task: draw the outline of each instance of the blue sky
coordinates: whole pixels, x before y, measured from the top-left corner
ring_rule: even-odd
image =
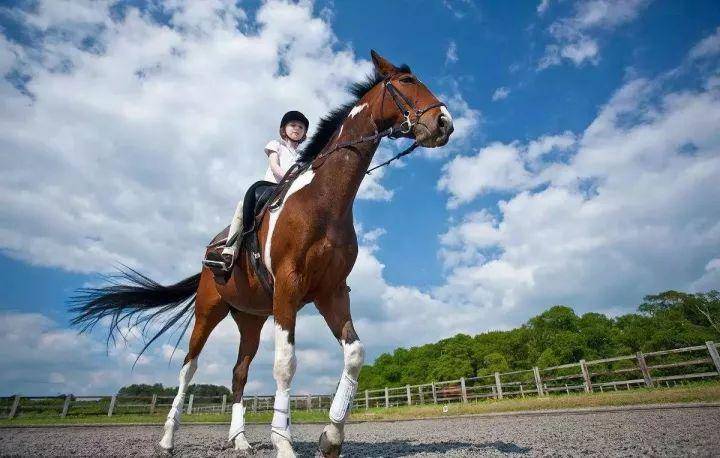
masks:
[[[720,196],[716,184],[720,178],[720,5],[710,1],[679,2],[636,0],[497,2],[450,1],[422,2],[339,2],[215,2],[14,2],[0,9],[0,62],[3,109],[0,118],[0,154],[6,167],[0,174],[1,384],[4,393],[110,392],[131,381],[175,383],[179,358],[168,364],[168,348],[158,344],[134,371],[129,370],[141,339],[130,331],[129,345],[105,354],[101,331],[77,338],[63,304],[74,289],[97,281],[121,261],[168,283],[197,272],[204,242],[226,223],[245,188],[265,172],[262,145],[274,135],[279,117],[288,109],[304,110],[312,122],[349,97],[346,88],[370,70],[369,49],[375,49],[395,63],[405,63],[449,105],[458,129],[447,148],[423,151],[365,180],[354,209],[362,250],[350,280],[356,328],[368,347],[369,359],[396,347],[421,344],[458,333],[515,327],[549,306],[561,302],[579,310],[616,314],[632,311],[644,295],[668,289],[703,291],[720,287]],[[320,318],[308,308],[298,324],[299,368],[295,386],[299,392],[329,392],[340,373],[341,356]],[[233,324],[225,321],[209,340],[196,381],[228,384],[238,336]],[[249,392],[272,392],[270,327],[251,373]],[[385,158],[399,146],[385,141],[376,158]]]

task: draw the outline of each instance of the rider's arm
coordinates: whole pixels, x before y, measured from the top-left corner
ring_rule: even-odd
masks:
[[[278,183],[284,176],[284,172],[280,166],[279,155],[276,151],[266,150],[269,160],[269,164],[273,174]]]

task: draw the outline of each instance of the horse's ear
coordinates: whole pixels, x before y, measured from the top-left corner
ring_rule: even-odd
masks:
[[[381,76],[385,77],[398,72],[398,69],[391,63],[387,60],[381,56],[375,51],[371,49],[371,57],[375,68]]]

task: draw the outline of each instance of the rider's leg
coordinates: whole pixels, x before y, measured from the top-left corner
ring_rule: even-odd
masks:
[[[235,238],[235,240],[231,242],[234,236],[241,230],[243,213],[243,201],[241,200],[238,204],[235,211],[229,230],[228,235],[228,239],[225,247],[222,252],[223,255],[229,255],[233,259],[234,259],[239,240],[239,236]]]

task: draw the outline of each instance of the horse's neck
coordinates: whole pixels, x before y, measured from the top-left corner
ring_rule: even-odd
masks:
[[[318,173],[318,177],[322,182],[323,187],[331,194],[332,198],[328,204],[341,216],[351,210],[353,202],[370,163],[380,142],[365,142],[353,146],[340,149],[330,154]],[[367,115],[346,118],[337,134],[332,141],[333,145],[343,141],[355,139],[372,134],[375,128]]]

